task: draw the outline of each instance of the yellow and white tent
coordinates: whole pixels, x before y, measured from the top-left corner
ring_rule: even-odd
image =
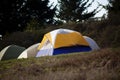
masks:
[[[88,42],[83,38],[82,34],[76,31],[71,30],[67,29],[56,29],[58,30],[54,30],[44,35],[43,40],[42,39],[41,43],[38,48],[39,52],[37,53],[36,57],[45,56],[55,55],[60,54],[75,52],[82,52],[91,51],[91,49]]]

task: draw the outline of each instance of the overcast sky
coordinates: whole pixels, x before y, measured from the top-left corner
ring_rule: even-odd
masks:
[[[98,5],[97,1],[98,3],[99,1],[99,3],[104,5],[108,4],[108,1],[106,0],[95,0],[91,7],[90,6],[89,11],[91,11],[97,7]],[[103,8],[100,12],[95,15],[95,17],[102,17],[102,15],[107,13],[108,12],[104,9]],[[57,0],[50,0],[51,3],[55,2],[54,3],[54,5],[57,4]]]

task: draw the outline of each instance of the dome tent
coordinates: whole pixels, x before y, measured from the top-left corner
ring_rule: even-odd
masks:
[[[25,50],[25,48],[20,46],[14,45],[10,45],[6,47],[2,50],[1,49],[0,56],[0,60],[4,60],[13,59],[17,59],[20,54]]]
[[[60,54],[65,54],[75,52],[82,52],[91,51],[91,49],[88,43],[83,37],[81,33],[71,30],[67,29],[56,29],[58,30],[54,30],[44,35],[43,40],[42,39],[41,43],[38,48],[39,52],[38,52],[36,57],[45,56],[55,55]]]
[[[91,38],[87,36],[83,36],[85,39],[89,44],[93,52],[95,50],[99,50],[100,48],[95,41]]]
[[[39,44],[41,43],[35,43],[37,44],[33,44],[33,45],[29,47],[25,50],[19,55],[18,59],[25,58],[36,57],[36,55],[38,51],[38,49],[37,49]]]

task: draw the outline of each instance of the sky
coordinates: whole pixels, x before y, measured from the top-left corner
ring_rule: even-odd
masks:
[[[98,5],[97,1],[98,2],[103,5],[109,4],[108,3],[108,1],[106,0],[95,0],[91,7],[87,9],[89,10],[87,11],[91,11],[95,9],[95,7],[96,9]],[[102,17],[105,13],[107,16],[107,11],[104,9],[103,8],[100,12],[95,15],[95,17]],[[54,2],[54,5],[57,4],[57,0],[50,0],[50,4]],[[101,9],[101,8],[102,7],[98,8]],[[90,1],[91,1],[92,0],[90,0]]]

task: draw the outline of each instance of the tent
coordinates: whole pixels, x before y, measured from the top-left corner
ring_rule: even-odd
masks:
[[[33,44],[33,45],[29,47],[25,50],[19,55],[18,59],[25,58],[36,57],[36,55],[38,51],[38,49],[37,49],[39,44],[41,43],[35,43],[37,44]]]
[[[93,52],[95,50],[99,50],[100,48],[95,41],[91,38],[87,36],[83,36],[85,39],[89,44]]]
[[[0,40],[2,40],[2,35],[0,35]]]
[[[0,52],[0,60],[4,60],[13,59],[17,59],[17,58],[25,49],[26,48],[15,45],[10,45],[6,47]]]
[[[91,51],[91,49],[87,41],[83,38],[82,34],[76,31],[71,30],[67,29],[56,29],[58,30],[54,30],[50,32],[45,34],[42,41],[41,42],[41,43],[38,48],[39,52],[37,53],[36,57],[45,56],[55,55],[60,54],[65,54],[75,52],[82,52]]]

